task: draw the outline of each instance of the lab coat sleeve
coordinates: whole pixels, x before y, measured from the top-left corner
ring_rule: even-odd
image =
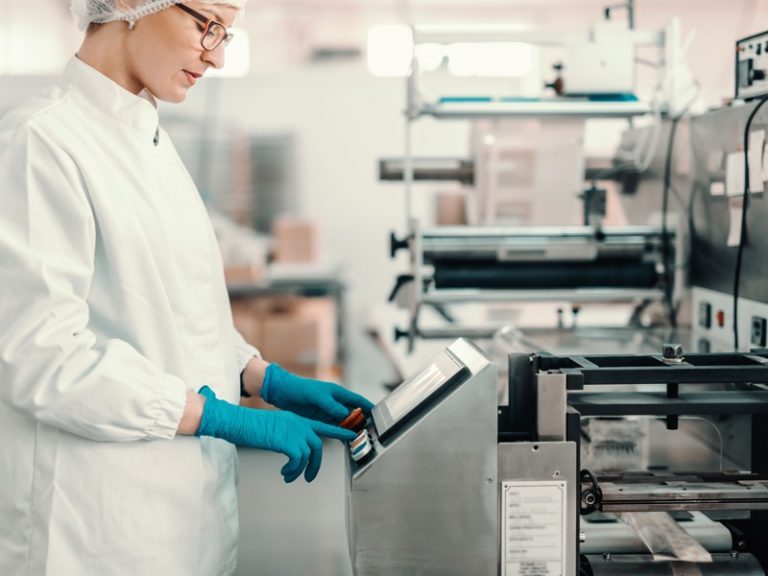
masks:
[[[186,403],[186,385],[181,380],[160,370],[128,343],[119,339],[99,339],[89,328],[89,308],[86,300],[94,270],[96,223],[77,168],[71,158],[27,126],[0,135],[0,302],[0,400],[43,423],[89,439],[104,441],[128,441],[144,439],[171,439],[175,434]]]
[[[237,359],[238,373],[242,373],[249,361],[255,357],[259,359],[262,357],[258,349],[247,343],[237,329],[233,327],[235,348]]]

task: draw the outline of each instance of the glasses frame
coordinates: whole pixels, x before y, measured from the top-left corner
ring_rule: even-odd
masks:
[[[226,28],[222,23],[212,18],[209,18],[203,14],[189,7],[182,3],[178,3],[174,5],[204,24],[204,29],[201,38],[200,43],[203,49],[207,51],[212,51],[218,48],[223,42],[225,47],[227,46],[233,37],[233,33]],[[224,30],[224,34],[218,42],[214,46],[209,48],[205,44],[205,39],[209,32],[212,26],[219,26]]]

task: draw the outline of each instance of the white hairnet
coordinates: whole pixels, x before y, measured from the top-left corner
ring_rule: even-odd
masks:
[[[71,0],[71,10],[77,20],[79,30],[85,30],[90,23],[102,23],[119,20],[134,21],[174,5],[183,1],[181,0]],[[238,8],[242,8],[247,0],[196,0],[201,3],[226,5]]]

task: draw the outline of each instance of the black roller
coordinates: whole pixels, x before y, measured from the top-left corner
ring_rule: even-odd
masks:
[[[521,289],[565,289],[588,288],[652,288],[658,285],[658,276],[654,263],[622,262],[612,261],[608,263],[580,262],[559,263],[478,261],[470,262],[464,261],[446,261],[436,262],[434,277],[436,288]]]

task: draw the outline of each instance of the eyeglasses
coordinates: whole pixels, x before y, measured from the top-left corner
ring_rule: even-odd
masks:
[[[234,35],[227,30],[225,26],[216,20],[209,18],[181,3],[177,3],[175,6],[186,12],[205,25],[202,32],[201,45],[207,51],[213,51],[223,42],[224,46],[228,45]]]

